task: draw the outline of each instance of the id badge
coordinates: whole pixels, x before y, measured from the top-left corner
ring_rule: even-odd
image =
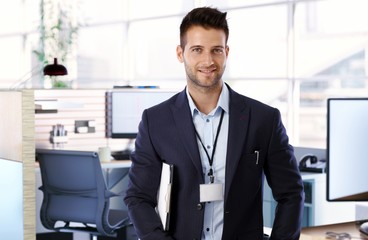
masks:
[[[204,202],[221,201],[223,200],[223,184],[219,183],[214,183],[210,184],[200,184],[200,202]]]

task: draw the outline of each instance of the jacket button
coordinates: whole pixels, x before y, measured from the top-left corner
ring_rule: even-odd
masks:
[[[202,210],[203,209],[203,205],[200,203],[198,203],[197,206],[197,210]]]

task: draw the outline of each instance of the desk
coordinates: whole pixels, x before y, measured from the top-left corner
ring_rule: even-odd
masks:
[[[108,189],[118,192],[125,191],[125,188],[128,184],[128,180],[127,176],[131,165],[131,161],[129,160],[113,160],[110,162],[105,162],[101,163],[101,167],[102,167]],[[112,199],[111,198],[110,203],[111,206],[115,206],[120,204],[118,199]]]
[[[316,226],[354,221],[356,219],[355,214],[355,202],[328,202],[326,199],[326,173],[302,173],[302,178],[304,185],[305,196],[304,211],[304,215],[302,225],[303,227]],[[272,196],[272,191],[265,180],[264,189],[264,197],[263,201],[264,209],[264,225],[271,228],[274,220],[277,203]]]
[[[131,164],[131,161],[129,160],[112,160],[109,162],[102,162],[101,165],[103,169],[122,168],[130,168]]]
[[[318,226],[305,228],[302,229],[301,234],[300,240],[314,240],[329,239],[325,237],[327,232],[343,233],[347,233],[351,235],[353,240],[354,239],[368,239],[368,235],[365,235],[359,231],[359,226],[360,225],[355,222],[345,222],[347,223],[343,223],[327,225]]]

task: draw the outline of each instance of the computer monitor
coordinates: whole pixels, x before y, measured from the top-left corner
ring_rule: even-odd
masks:
[[[106,111],[107,127],[106,132],[108,138],[124,138],[133,139],[137,136],[139,123],[141,119],[143,111],[148,108],[164,101],[168,99],[178,92],[174,90],[150,89],[114,89],[106,93]]]
[[[326,151],[327,155],[327,201],[368,201],[368,98],[331,98],[327,100],[327,147]]]

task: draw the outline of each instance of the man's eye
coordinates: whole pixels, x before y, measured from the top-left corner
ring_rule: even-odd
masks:
[[[201,51],[201,49],[199,48],[193,48],[193,50],[191,51],[198,53],[202,52]]]
[[[218,54],[222,54],[223,53],[223,49],[214,49],[214,53]]]

